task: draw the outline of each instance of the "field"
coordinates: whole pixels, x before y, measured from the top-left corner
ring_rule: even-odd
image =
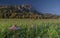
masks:
[[[54,19],[0,19],[0,38],[60,38],[60,20]],[[21,29],[14,31],[13,30],[11,31],[8,29],[13,25],[15,24]]]

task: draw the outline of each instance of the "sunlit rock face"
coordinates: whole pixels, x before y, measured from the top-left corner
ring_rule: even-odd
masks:
[[[33,7],[29,4],[24,4],[20,6],[22,6],[22,7],[26,8],[30,8]]]

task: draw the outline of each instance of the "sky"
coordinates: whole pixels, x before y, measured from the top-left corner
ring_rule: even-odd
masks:
[[[37,11],[45,13],[50,13],[60,15],[60,0],[0,0],[0,5],[12,5],[19,4],[17,5],[26,4],[31,4]]]

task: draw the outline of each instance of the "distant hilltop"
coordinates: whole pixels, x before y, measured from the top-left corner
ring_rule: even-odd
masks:
[[[22,19],[26,18],[31,19],[55,19],[60,17],[60,16],[51,14],[45,13],[47,14],[41,13],[43,12],[38,12],[32,5],[28,4],[23,4],[25,5],[0,5],[0,18],[15,18]]]
[[[16,7],[14,8],[22,7],[27,8],[31,8],[31,5],[29,4],[25,4],[23,5],[0,5],[0,8],[5,8]]]

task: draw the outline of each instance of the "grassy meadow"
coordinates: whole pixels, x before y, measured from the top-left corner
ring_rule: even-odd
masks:
[[[60,38],[60,20],[58,19],[59,20],[55,19],[0,19],[0,38]],[[9,29],[12,25],[16,24],[20,29],[21,27],[21,29],[14,31],[10,31]]]

